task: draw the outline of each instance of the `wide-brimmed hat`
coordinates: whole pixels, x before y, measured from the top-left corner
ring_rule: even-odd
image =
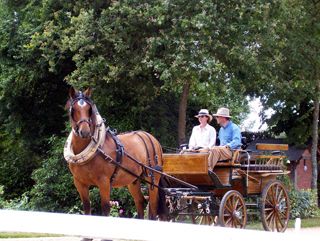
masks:
[[[216,114],[213,114],[214,117],[218,117],[216,116],[222,117],[231,118],[229,109],[227,108],[220,108],[218,109]]]
[[[208,121],[209,122],[211,122],[213,118],[209,113],[210,112],[206,109],[201,109],[197,115],[194,116],[197,118],[199,118],[201,116],[207,116],[209,118]]]

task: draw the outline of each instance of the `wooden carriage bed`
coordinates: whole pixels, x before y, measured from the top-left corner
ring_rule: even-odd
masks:
[[[217,189],[227,189],[232,187],[240,192],[244,195],[259,194],[262,192],[264,186],[271,180],[275,180],[278,175],[282,175],[289,173],[285,169],[284,162],[286,158],[283,154],[283,151],[288,150],[288,145],[282,144],[257,144],[256,149],[260,152],[252,154],[246,151],[242,150],[235,151],[232,160],[219,161],[214,168],[212,172],[208,170],[208,164],[209,152],[186,152],[182,154],[174,153],[164,154],[163,172],[173,176],[179,179],[197,186],[217,192]]]

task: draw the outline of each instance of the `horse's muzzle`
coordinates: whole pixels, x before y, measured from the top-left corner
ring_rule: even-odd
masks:
[[[80,128],[79,132],[79,136],[82,138],[90,138],[91,137],[91,133],[89,129],[89,131],[85,130],[81,130]]]
[[[91,136],[91,120],[83,119],[81,119],[81,120],[77,122],[77,134],[82,138],[90,138]]]

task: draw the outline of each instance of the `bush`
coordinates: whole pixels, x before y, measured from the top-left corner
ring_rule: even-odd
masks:
[[[302,191],[292,189],[289,193],[290,202],[291,206],[291,218],[308,218],[317,216],[318,212],[318,209],[316,195],[317,195],[316,191],[310,190],[300,190]]]
[[[0,209],[3,209],[6,205],[6,201],[3,199],[2,195],[3,196],[4,191],[3,190],[3,186],[0,186]]]
[[[62,151],[64,146],[65,138],[52,137],[49,141],[50,147],[51,147],[47,154],[48,158],[43,161],[42,166],[33,172],[32,177],[35,182],[35,184],[30,192],[25,195],[30,196],[29,209],[33,210],[70,213],[77,212],[80,208],[82,209],[79,196],[73,184],[72,176],[63,157]]]
[[[317,204],[317,195],[316,191],[310,190],[296,190],[293,185],[288,175],[282,175],[277,177],[277,179],[281,181],[287,188],[289,197],[291,210],[290,211],[290,218],[294,219],[295,218],[299,217],[300,218],[311,218],[319,215],[319,210]]]

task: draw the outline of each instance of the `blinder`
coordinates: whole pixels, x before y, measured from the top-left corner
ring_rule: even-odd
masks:
[[[70,99],[70,102],[69,113],[72,120],[75,124],[75,128],[73,128],[74,131],[77,136],[79,136],[79,126],[84,122],[88,124],[91,130],[92,120],[92,118],[94,105],[92,101],[89,97],[86,96],[80,91],[76,97],[72,99]],[[80,120],[76,122],[74,119],[74,106],[78,101],[82,102],[81,105],[84,103],[87,103],[90,107],[89,114],[89,118],[87,119],[80,119]]]

